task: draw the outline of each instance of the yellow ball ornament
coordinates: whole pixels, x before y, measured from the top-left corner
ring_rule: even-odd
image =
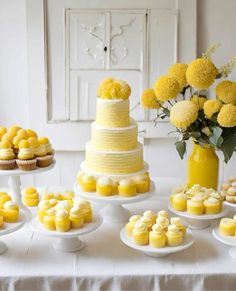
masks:
[[[157,99],[153,89],[149,88],[149,89],[144,90],[141,97],[141,104],[144,108],[151,109],[158,109],[160,108],[160,104]]]
[[[236,106],[232,104],[225,104],[227,105],[223,105],[218,115],[217,120],[220,126],[229,128],[234,127],[236,126]]]
[[[227,103],[225,104],[231,103],[235,105],[236,105],[236,82],[231,81],[227,80],[223,80],[225,81],[220,82],[216,87],[215,91],[216,95],[222,102]]]
[[[174,78],[178,81],[180,88],[181,92],[186,85],[187,85],[186,74],[186,73],[188,66],[187,64],[180,63],[176,63],[171,66],[168,71],[168,75]]]
[[[203,107],[205,116],[209,119],[211,119],[214,114],[219,112],[222,106],[222,103],[218,100],[207,100],[204,104],[204,106]]]
[[[178,81],[174,78],[170,76],[162,76],[155,82],[154,87],[154,92],[156,96],[156,98],[162,102],[164,102],[168,100],[176,98],[177,96],[180,92],[180,87]]]

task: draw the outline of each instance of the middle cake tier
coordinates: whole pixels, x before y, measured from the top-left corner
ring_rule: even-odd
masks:
[[[143,158],[143,148],[142,144],[138,143],[136,148],[132,150],[126,151],[112,151],[98,150],[90,141],[86,145],[86,155],[85,164],[88,169],[109,175],[110,174],[127,174],[137,172],[143,169],[144,165]]]

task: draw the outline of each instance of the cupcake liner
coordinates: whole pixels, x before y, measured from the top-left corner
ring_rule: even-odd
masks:
[[[17,159],[16,162],[19,168],[19,169],[27,171],[30,171],[36,169],[36,161],[37,163],[36,159],[24,160]]]
[[[14,159],[10,160],[0,160],[0,170],[11,170],[16,168],[16,160]]]
[[[47,167],[52,164],[53,160],[53,156],[51,155],[47,155],[43,157],[39,157],[35,158],[37,159],[37,166],[40,167]]]

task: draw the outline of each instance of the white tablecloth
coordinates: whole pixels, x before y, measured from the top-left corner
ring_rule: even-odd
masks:
[[[236,261],[228,255],[229,248],[215,240],[212,236],[210,228],[199,231],[193,231],[197,241],[192,247],[182,252],[174,254],[164,258],[152,258],[127,247],[120,241],[119,232],[123,225],[116,225],[105,223],[93,233],[81,237],[86,243],[86,247],[78,253],[63,253],[55,251],[52,247],[53,239],[34,233],[28,225],[19,231],[0,238],[8,244],[9,250],[0,256],[0,290],[8,290],[126,290],[236,290]],[[173,185],[170,181],[161,179],[158,184],[159,188],[158,194],[151,199],[128,207],[135,214],[147,209],[156,211],[167,207],[167,195]]]

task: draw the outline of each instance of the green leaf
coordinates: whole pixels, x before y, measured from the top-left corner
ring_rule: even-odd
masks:
[[[193,131],[191,134],[192,137],[196,139],[200,137],[201,135],[201,133],[197,131]]]
[[[182,160],[186,152],[186,142],[184,141],[178,141],[176,142],[175,143],[176,149],[178,153],[181,158]]]
[[[167,108],[163,108],[163,113],[167,116],[169,117],[170,115],[170,110]]]
[[[218,146],[218,142],[220,138],[223,131],[222,128],[215,126],[216,127],[212,127],[213,133],[212,131],[212,135],[209,138],[210,143],[215,146],[217,147]]]
[[[232,157],[234,150],[235,152],[236,142],[236,128],[232,128],[234,129],[228,129],[224,130],[223,135],[223,142],[220,147],[224,155],[224,160],[226,164],[230,159]]]

